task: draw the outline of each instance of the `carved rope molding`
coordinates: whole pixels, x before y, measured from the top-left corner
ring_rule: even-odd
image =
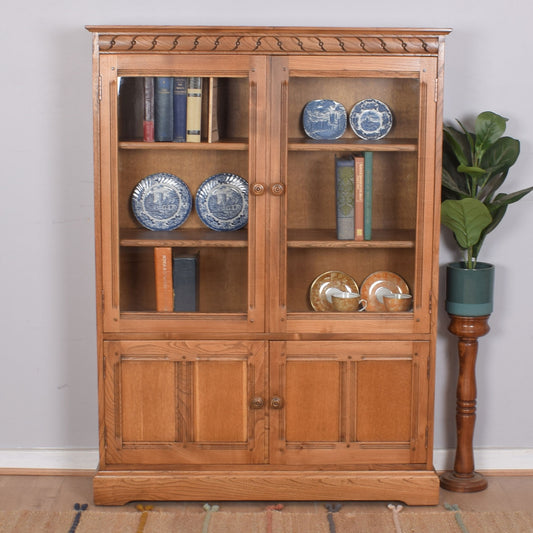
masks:
[[[101,53],[134,52],[172,52],[229,53],[274,53],[285,54],[289,53],[338,54],[391,54],[434,55],[438,54],[439,40],[437,36],[395,36],[319,35],[255,35],[175,34],[139,34],[135,35],[117,34],[99,34],[99,49]]]

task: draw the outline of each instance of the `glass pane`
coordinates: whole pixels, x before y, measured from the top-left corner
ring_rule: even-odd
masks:
[[[248,180],[248,78],[160,78],[126,77],[119,80],[118,103],[118,131],[117,186],[120,251],[120,306],[122,311],[156,312],[245,313],[247,309],[248,260],[247,209]],[[200,104],[191,96],[191,92],[197,91],[201,84]],[[198,116],[196,126],[187,121],[195,112]],[[205,193],[200,202],[197,197],[199,189]],[[200,137],[193,137],[199,128]]]
[[[289,88],[289,144],[287,182],[287,238],[288,247],[287,260],[288,312],[299,312],[317,310],[309,289],[318,276],[330,271],[344,272],[360,290],[365,279],[376,272],[393,272],[402,283],[397,286],[394,280],[392,291],[404,292],[404,282],[411,293],[414,289],[417,197],[418,191],[419,79],[412,72],[405,77],[321,78],[291,77]],[[392,125],[381,139],[363,138],[355,133],[356,128],[355,104],[367,99],[373,99],[386,104],[392,115]],[[346,111],[346,128],[339,127],[341,112]],[[378,112],[373,118],[386,125],[387,116],[380,117]],[[369,311],[384,310],[369,305]],[[308,112],[313,105],[317,113]],[[326,310],[332,310],[330,301]]]

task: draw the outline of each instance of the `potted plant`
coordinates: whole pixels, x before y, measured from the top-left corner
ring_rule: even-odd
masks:
[[[510,168],[517,160],[520,150],[519,140],[504,135],[507,119],[488,110],[476,116],[474,131],[468,131],[459,120],[460,129],[449,126],[444,127],[442,187],[443,198],[441,216],[442,224],[452,230],[455,240],[465,255],[464,260],[447,266],[446,309],[450,314],[462,316],[484,316],[492,313],[492,296],[494,276],[494,265],[478,262],[479,252],[486,238],[500,223],[509,205],[519,200],[531,191],[533,187],[510,193],[497,193],[507,177]]]

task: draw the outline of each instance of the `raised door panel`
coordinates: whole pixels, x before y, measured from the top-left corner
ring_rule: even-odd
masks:
[[[169,342],[114,341],[105,343],[105,390],[104,407],[106,448],[105,453],[106,465],[137,463],[146,465],[183,464],[240,464],[265,462],[265,447],[264,410],[251,408],[251,399],[265,396],[264,347],[263,342]]]
[[[270,398],[280,400],[270,407],[271,462],[289,465],[333,464],[357,467],[366,464],[410,464],[419,466],[428,460],[428,441],[430,399],[428,381],[429,343],[401,341],[396,342],[295,341],[271,343],[271,381]]]

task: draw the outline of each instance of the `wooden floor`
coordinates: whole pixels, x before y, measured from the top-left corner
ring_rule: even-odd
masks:
[[[95,507],[92,500],[92,476],[88,474],[84,475],[73,474],[69,475],[4,475],[0,474],[0,510],[14,510],[18,509],[35,510],[72,510],[74,503],[88,503],[90,509]],[[487,490],[478,493],[464,494],[449,492],[441,489],[439,508],[446,503],[457,504],[464,511],[486,511],[490,510],[525,511],[531,512],[533,508],[533,473],[529,475],[488,475],[489,486]],[[381,509],[390,502],[347,502],[342,504],[345,510],[360,511],[369,511]],[[228,502],[223,504],[226,510],[238,510],[255,511],[264,510],[266,504],[261,502]],[[187,507],[196,509],[201,507],[202,503],[196,502],[158,502],[154,504],[159,510],[173,511]],[[291,502],[286,505],[301,511],[311,511],[323,505],[319,502]],[[99,510],[135,510],[135,503],[119,507],[98,507]],[[413,506],[408,509],[419,509]]]

